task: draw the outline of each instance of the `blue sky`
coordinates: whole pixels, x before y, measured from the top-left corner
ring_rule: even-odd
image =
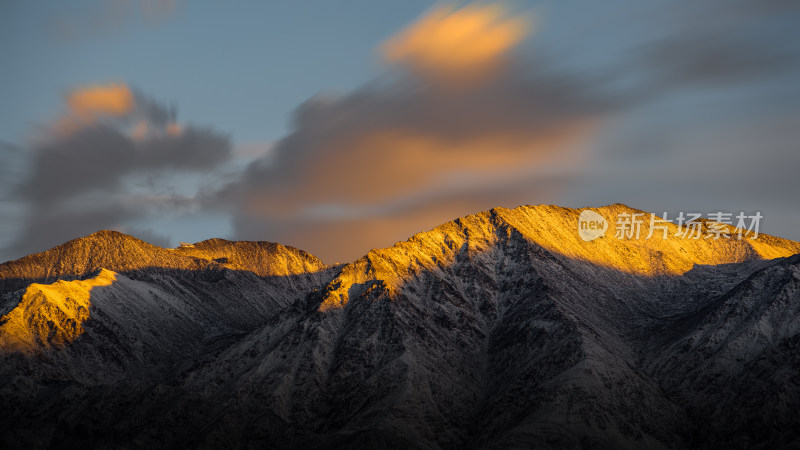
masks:
[[[26,138],[32,126],[52,117],[61,107],[63,94],[68,89],[88,84],[123,81],[162,101],[175,104],[184,120],[212,125],[231,134],[236,143],[271,142],[285,135],[290,115],[297,106],[318,92],[348,92],[376,77],[383,70],[376,49],[384,41],[437,3],[430,1],[377,2],[365,0],[276,2],[240,1],[233,7],[223,2],[168,2],[162,17],[146,19],[138,2],[80,0],[72,2],[6,2],[0,21],[0,54],[7,63],[2,90],[5,106],[0,112],[0,137],[11,142]],[[514,5],[521,10],[533,8],[540,16],[536,38],[526,45],[560,54],[562,63],[581,68],[605,65],[638,42],[630,37],[652,34],[655,30],[623,19],[652,7],[669,10],[664,2],[635,2],[618,0],[603,2],[519,2]]]
[[[375,57],[375,46],[423,12],[432,2],[388,2],[384,4],[368,1],[328,2],[237,2],[235,8],[223,2],[199,2],[195,4],[176,2],[175,11],[155,20],[145,20],[136,2],[118,2],[126,13],[117,23],[101,27],[93,22],[107,20],[115,2],[80,1],[72,2],[19,2],[4,3],[0,22],[0,51],[6,64],[2,94],[6,105],[0,112],[0,136],[8,141],[24,138],[31,125],[46,119],[61,107],[63,92],[75,86],[121,80],[162,101],[176,104],[184,120],[212,125],[233,135],[236,142],[273,141],[285,134],[289,115],[301,103],[320,91],[347,91],[365,82],[380,70]],[[60,23],[77,30],[70,34],[59,28]]]
[[[0,259],[18,257],[102,228],[118,229],[163,245],[215,237],[279,241],[319,254],[325,261],[347,260],[453,218],[497,206],[548,203],[580,208],[620,202],[651,211],[763,211],[764,231],[798,240],[797,176],[800,99],[798,8],[785,1],[556,1],[504,3],[506,19],[525,19],[527,33],[497,54],[507,63],[486,82],[448,95],[453,73],[474,70],[474,66],[420,71],[424,48],[399,61],[388,61],[384,44],[445,4],[420,1],[199,2],[118,0],[62,2],[5,2],[0,5],[0,56],[3,62],[0,115],[0,162],[4,167],[0,206]],[[115,166],[75,196],[61,195],[70,177],[45,178],[43,169],[56,154],[65,173],[79,158],[68,156],[78,138],[53,134],[52,126],[72,114],[67,98],[87,86],[127,85],[135,94],[136,104],[177,113],[173,121],[187,132],[158,148],[167,126],[143,110],[84,126],[89,155],[104,155],[105,141],[91,134],[104,127],[128,134],[136,121],[148,123],[153,145],[130,141],[136,157],[130,167]],[[197,164],[185,163],[187,146],[220,142]],[[46,185],[45,193],[35,199],[20,187]],[[486,142],[520,142],[523,148],[505,149]],[[106,170],[96,157],[88,178]],[[172,161],[157,155],[159,151],[174,152]]]

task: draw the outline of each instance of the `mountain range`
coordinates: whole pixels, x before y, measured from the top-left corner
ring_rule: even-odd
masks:
[[[800,243],[766,235],[711,239],[678,238],[678,225],[666,224],[666,239],[645,220],[638,239],[615,238],[614,217],[645,212],[618,204],[590,209],[611,223],[605,236],[586,242],[578,233],[580,210],[545,205],[494,209],[454,220],[347,264],[328,265],[304,251],[270,242],[237,242],[213,239],[172,249],[158,247],[119,232],[101,231],[0,266],[0,447],[15,448],[510,448],[800,448]]]

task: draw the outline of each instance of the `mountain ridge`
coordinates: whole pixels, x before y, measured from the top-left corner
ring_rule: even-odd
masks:
[[[102,230],[83,237],[74,239],[45,251],[36,253],[0,264],[0,292],[22,288],[29,280],[39,282],[60,279],[72,279],[86,276],[101,268],[119,272],[133,272],[147,268],[187,270],[200,270],[216,265],[227,266],[236,269],[251,271],[260,276],[276,276],[293,275],[318,271],[329,268],[315,257],[301,250],[266,241],[229,241],[221,239],[212,239],[196,243],[193,248],[168,249],[160,247],[117,231]],[[237,247],[247,247],[249,262],[258,267],[242,268],[236,259],[243,252],[237,252]],[[216,260],[222,257],[233,258],[232,262]],[[221,251],[226,256],[217,256]]]
[[[154,249],[155,255],[135,262],[169,260],[170,268],[147,266],[115,272],[113,283],[92,288],[84,313],[82,322],[57,295],[41,298],[38,285],[2,294],[24,308],[11,308],[0,323],[0,409],[19,413],[0,417],[0,441],[9,446],[45,447],[55,444],[100,446],[253,446],[291,448],[498,448],[715,448],[717,441],[732,449],[750,446],[789,447],[800,440],[792,410],[800,405],[797,375],[791,372],[800,324],[800,244],[764,235],[752,241],[616,239],[612,225],[615,214],[639,211],[619,205],[591,209],[610,222],[606,236],[587,243],[578,237],[578,210],[551,206],[500,208],[460,218],[343,265],[327,266],[307,253],[277,244],[211,240],[177,249]],[[3,343],[32,330],[38,338],[22,350]],[[22,312],[50,311],[46,320],[28,321]],[[39,260],[62,269],[59,252]],[[118,254],[111,252],[77,267],[85,268]],[[84,286],[90,279],[56,282]]]
[[[74,239],[45,251],[0,264],[0,280],[12,278],[48,279],[83,275],[103,267],[116,271],[133,270],[148,266],[155,267],[197,269],[205,262],[229,256],[239,248],[239,258],[245,253],[245,259],[233,264],[250,271],[254,271],[262,276],[295,274],[304,271],[322,270],[330,267],[308,252],[269,241],[233,241],[215,238],[176,248],[163,248],[117,231],[101,230],[84,237]],[[684,244],[699,247],[679,261],[670,261],[668,267],[637,267],[626,264],[609,255],[609,246],[612,253],[619,253],[619,246],[597,244],[624,244],[626,240],[603,238],[589,242],[580,242],[576,231],[578,216],[581,211],[590,210],[609,217],[619,213],[648,213],[619,203],[602,207],[573,209],[553,205],[521,206],[513,209],[499,208],[462,217],[414,235],[389,247],[370,250],[364,257],[342,265],[353,264],[372,254],[384,253],[396,247],[421,241],[425,236],[477,219],[487,222],[489,218],[502,221],[548,249],[572,257],[610,266],[621,270],[651,274],[685,272],[692,268],[685,263],[722,264],[757,257],[772,259],[800,253],[800,243],[760,233],[758,239],[678,240]],[[259,258],[272,253],[292,254],[297,260],[295,267],[286,267],[281,270],[261,270]],[[672,257],[684,248],[673,245],[657,245],[658,239],[646,239],[647,243],[661,250],[670,249]],[[37,265],[51,267],[53,274],[30,268]],[[641,234],[646,235],[650,227],[645,221],[641,228]],[[670,222],[667,226],[672,235],[679,227]],[[603,251],[602,259],[589,254]],[[672,244],[678,239],[661,239]],[[89,254],[100,250],[99,258]],[[256,261],[249,261],[255,252]],[[87,262],[78,264],[81,257]],[[643,239],[632,240],[639,244]]]
[[[642,239],[628,241],[603,238],[589,242],[580,240],[577,231],[579,212],[588,209],[607,216],[613,213],[645,213],[619,204],[599,208],[569,209],[550,205],[522,206],[514,209],[496,208],[489,211],[463,217],[415,235],[390,247],[372,250],[363,257],[344,266],[343,272],[374,271],[385,264],[391,267],[418,266],[417,269],[439,263],[430,260],[431,255],[452,259],[456,247],[464,246],[471,236],[486,245],[495,238],[490,235],[501,228],[516,232],[547,250],[566,257],[585,261],[623,271],[651,276],[684,274],[697,264],[712,265],[743,262],[752,259],[784,257],[800,252],[800,243],[761,234],[757,239],[709,241],[705,240],[679,240],[680,247],[671,238],[666,245],[658,245],[659,239],[645,240],[656,244],[656,249],[651,249],[641,245]],[[347,296],[337,290],[322,305],[326,308],[335,306],[338,301],[332,296],[339,295],[339,303]],[[414,262],[404,256],[413,252],[414,246],[422,246],[426,249],[415,256]],[[643,225],[642,235],[649,231],[649,225]],[[668,228],[673,234],[678,227],[673,224]],[[353,274],[353,280],[364,278]]]

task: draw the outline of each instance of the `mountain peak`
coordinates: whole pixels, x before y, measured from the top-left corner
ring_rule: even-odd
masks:
[[[521,447],[697,448],[744,445],[783,448],[799,441],[792,414],[798,407],[798,313],[798,256],[755,264],[748,261],[798,253],[800,244],[761,234],[757,239],[687,239],[676,236],[677,225],[665,225],[666,237],[651,232],[650,213],[619,204],[575,210],[551,205],[498,208],[453,220],[387,248],[375,249],[346,266],[327,267],[307,253],[275,243],[213,239],[166,250],[116,232],[102,231],[0,266],[0,274],[24,274],[27,288],[0,296],[0,406],[4,428],[23,431],[0,434],[0,442],[29,447],[74,446],[99,440],[113,447],[133,441],[152,446],[382,447],[456,448]],[[638,214],[643,220],[638,238],[616,233],[618,219]],[[582,215],[603,223],[596,239],[584,240],[578,226]]]
[[[348,300],[350,287],[355,284],[369,283],[371,279],[385,280],[396,290],[409,275],[425,270],[450,266],[460,257],[479,257],[492,251],[499,244],[515,238],[541,248],[555,257],[581,261],[626,273],[648,277],[682,275],[697,265],[716,265],[742,262],[755,259],[772,259],[800,253],[800,243],[761,234],[755,240],[746,235],[741,240],[734,236],[733,227],[729,227],[731,238],[709,239],[701,236],[697,239],[676,237],[680,227],[671,223],[657,221],[661,218],[654,215],[653,232],[651,236],[650,213],[618,203],[595,208],[572,209],[553,205],[522,206],[512,209],[499,207],[483,212],[459,218],[412,237],[391,247],[372,250],[362,258],[346,266],[331,284],[336,289],[329,289],[321,306],[323,310],[344,305]],[[586,210],[592,211],[604,219],[608,227],[603,237],[589,241],[583,240],[579,233],[579,220],[581,212]],[[617,218],[635,215],[641,219],[639,235],[629,238],[617,234]],[[703,235],[709,230],[708,220],[700,224]],[[666,237],[663,230],[657,226],[666,227]]]
[[[192,246],[180,247],[174,251],[178,254],[185,255],[216,261],[230,268],[252,271],[260,276],[283,276],[301,273],[308,273],[317,272],[328,267],[314,256],[302,250],[272,242],[264,241],[231,241],[219,238],[215,238],[196,243]]]
[[[118,231],[105,229],[106,230],[99,230],[84,237],[78,239],[86,239],[90,238],[95,239],[104,239],[108,238],[115,239],[136,239],[134,237]]]
[[[6,292],[20,289],[34,282],[50,282],[59,279],[73,279],[87,277],[102,267],[120,273],[127,273],[150,269],[163,269],[195,271],[211,266],[251,272],[259,276],[283,276],[317,272],[327,267],[319,259],[303,251],[269,242],[238,242],[216,239],[200,242],[189,248],[167,249],[153,245],[129,235],[114,230],[101,230],[84,237],[74,239],[49,250],[0,264],[0,291]]]
[[[499,216],[503,221],[517,230],[527,239],[554,253],[622,271],[647,276],[684,274],[696,264],[711,265],[735,263],[753,259],[771,259],[788,256],[800,252],[800,243],[761,234],[753,240],[751,233],[743,233],[741,240],[733,226],[723,226],[730,236],[715,238],[709,219],[698,222],[698,234],[694,237],[681,235],[680,231],[686,231],[654,214],[622,204],[614,204],[596,208],[572,209],[549,205],[523,206],[511,210],[499,209]],[[581,213],[586,210],[592,211],[604,219],[608,227],[603,236],[589,241],[583,240],[578,232]],[[635,216],[638,223],[638,232],[626,233],[631,230],[627,222]]]

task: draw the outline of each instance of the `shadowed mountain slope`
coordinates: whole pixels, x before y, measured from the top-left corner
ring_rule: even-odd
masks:
[[[577,233],[579,210],[547,206],[498,209],[461,218],[340,267],[327,267],[308,254],[276,244],[211,240],[175,250],[160,249],[119,234],[119,243],[103,245],[105,231],[5,265],[0,274],[21,280],[86,277],[4,293],[8,311],[0,322],[0,409],[16,413],[0,416],[0,436],[7,445],[42,447],[53,445],[190,447],[369,448],[664,448],[792,446],[800,436],[793,413],[800,405],[800,396],[795,367],[800,305],[797,243],[764,235],[754,239],[679,239],[669,226],[669,238],[649,237],[649,214],[645,214],[639,239],[616,239],[616,215],[644,213],[621,205],[593,209],[610,223],[606,236],[586,243]]]

